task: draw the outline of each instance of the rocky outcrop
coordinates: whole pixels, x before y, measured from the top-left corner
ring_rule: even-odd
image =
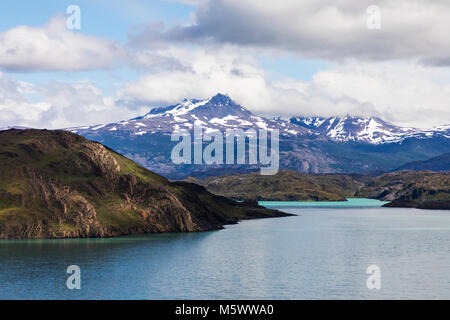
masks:
[[[436,200],[434,201],[425,201],[420,203],[417,208],[422,209],[431,209],[446,210],[450,210],[450,200]]]
[[[387,207],[411,208],[426,209],[435,210],[450,210],[450,201],[446,200],[442,200],[426,201],[422,202],[411,200],[394,200],[382,206]]]
[[[357,196],[377,199],[391,202],[385,205],[387,207],[405,207],[427,209],[448,209],[450,200],[450,172],[414,171],[399,171],[393,173],[385,174],[375,178],[357,192]]]

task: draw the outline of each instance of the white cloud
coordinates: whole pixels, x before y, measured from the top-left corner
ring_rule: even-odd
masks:
[[[146,112],[147,108],[132,110],[117,104],[115,97],[104,97],[103,92],[88,82],[71,83],[53,82],[38,86],[33,84],[15,81],[0,73],[0,114],[0,127],[13,126],[21,126],[52,129],[83,125],[89,125],[112,122],[122,119],[128,119],[138,113]]]
[[[0,114],[2,115],[0,118],[0,127],[6,126],[19,125],[30,123],[40,122],[41,114],[45,112],[50,108],[49,104],[44,102],[32,103],[24,96],[27,94],[32,94],[34,90],[33,86],[30,84],[12,80],[0,72]]]
[[[450,76],[445,69],[420,66],[410,63],[353,63],[343,64],[316,73],[310,81],[287,79],[271,81],[265,72],[255,60],[238,52],[221,47],[221,49],[195,50],[171,48],[167,54],[178,60],[185,68],[168,72],[160,71],[146,74],[137,81],[128,83],[120,94],[133,103],[151,105],[163,105],[177,102],[186,97],[199,98],[208,97],[218,92],[226,92],[244,106],[255,112],[268,115],[313,115],[324,116],[345,115],[378,116],[388,121],[403,125],[426,127],[450,122],[450,88],[449,84]]]
[[[263,50],[289,52],[307,57],[320,58],[337,61],[352,59],[372,61],[400,59],[416,59],[426,64],[439,65],[450,65],[450,39],[445,31],[450,29],[450,1],[410,0],[357,0],[285,0],[281,1],[241,0],[212,0],[199,2],[193,22],[189,25],[180,25],[166,29],[150,25],[134,38],[137,42],[148,43],[146,39],[172,42],[233,44],[242,47],[255,47]],[[369,16],[366,11],[369,6],[376,4],[381,10],[381,30],[369,30],[366,23]]]
[[[397,124],[422,127],[450,123],[449,92],[450,74],[446,66],[450,66],[450,39],[444,31],[450,29],[450,1],[404,0],[380,0],[375,3],[371,0],[285,0],[277,2],[254,0],[206,0],[196,2],[197,7],[191,24],[165,28],[163,24],[149,24],[132,33],[130,42],[139,53],[136,62],[147,67],[149,72],[138,80],[127,84],[121,94],[129,101],[159,105],[173,103],[186,97],[203,98],[219,92],[227,92],[236,100],[253,111],[269,115],[317,115],[322,116],[345,115],[377,116]],[[273,80],[251,56],[255,54],[276,57],[287,53],[294,56],[335,61],[337,65],[316,73],[310,82],[292,79]],[[381,8],[381,30],[369,30],[366,25],[368,7],[374,4]],[[156,61],[154,53],[170,59],[159,65],[159,69],[149,68]],[[175,45],[198,44],[198,49],[182,49]],[[142,52],[152,52],[152,60]]]
[[[0,126],[19,125],[44,128],[56,128],[112,122],[144,114],[152,106],[162,106],[177,102],[187,97],[206,98],[219,92],[228,93],[235,100],[256,113],[270,116],[283,115],[326,116],[345,115],[377,116],[400,125],[427,127],[450,122],[450,96],[449,75],[440,68],[435,69],[407,64],[393,65],[387,63],[342,65],[316,73],[311,81],[301,81],[293,79],[270,81],[265,72],[253,59],[226,51],[211,52],[173,48],[171,54],[179,57],[185,69],[168,72],[161,71],[145,74],[137,82],[130,82],[114,96],[105,97],[103,92],[88,82],[71,83],[53,82],[38,86],[13,80],[0,73]]]
[[[109,68],[114,67],[118,59],[124,56],[124,50],[119,44],[106,40],[92,36],[88,36],[72,31],[66,29],[66,19],[62,16],[56,16],[43,26],[39,27],[20,26],[1,32],[0,33],[0,68],[12,71],[76,71],[101,68]]]
[[[136,82],[128,83],[120,94],[124,97],[128,97],[146,103],[173,103],[187,97],[206,97],[225,90],[231,94],[235,94],[241,91],[237,88],[246,88],[256,95],[263,93],[258,89],[264,89],[264,71],[257,67],[256,61],[250,57],[241,55],[233,50],[227,50],[226,48],[205,50],[201,49],[194,50],[177,47],[171,47],[165,52],[165,56],[171,56],[178,64],[179,68],[172,70],[159,70],[152,73],[148,73]],[[145,60],[140,62],[145,64]]]
[[[253,111],[264,115],[315,115],[322,116],[345,115],[378,116],[386,120],[403,125],[427,127],[450,122],[450,74],[447,68],[435,68],[414,63],[416,58],[429,63],[445,65],[450,52],[450,43],[445,34],[438,31],[448,22],[442,20],[442,16],[449,13],[447,2],[437,1],[421,12],[416,11],[424,8],[424,2],[417,0],[409,1],[409,12],[405,1],[379,1],[382,11],[382,31],[377,35],[365,29],[365,0],[357,3],[348,0],[328,1],[286,1],[281,5],[262,5],[260,1],[217,0],[210,3],[199,1],[196,23],[190,27],[182,26],[169,30],[157,25],[133,36],[130,42],[133,47],[127,48],[106,40],[87,36],[66,30],[62,17],[55,18],[44,26],[35,28],[21,26],[0,33],[0,68],[10,70],[45,71],[78,70],[113,67],[118,60],[141,71],[143,75],[136,81],[128,81],[114,96],[105,96],[103,92],[89,82],[62,83],[57,81],[41,85],[15,81],[0,72],[0,126],[19,125],[38,127],[56,128],[112,122],[144,114],[150,106],[161,106],[177,102],[185,98],[206,98],[219,92],[227,93],[238,102]],[[317,72],[309,82],[292,79],[273,80],[252,54],[274,54],[278,50],[295,54],[341,60],[339,64]],[[185,47],[178,45],[182,41],[198,40],[201,46]],[[146,39],[153,39],[151,47],[142,46]]]
[[[444,70],[419,66],[412,64],[399,64],[378,63],[374,64],[352,64],[317,73],[308,89],[314,92],[315,97],[326,97],[331,102],[328,106],[324,105],[315,107],[315,111],[319,109],[322,114],[330,113],[334,110],[340,113],[359,114],[366,116],[378,116],[386,120],[403,125],[427,127],[450,122],[450,87],[447,81],[440,83],[444,78],[448,77],[448,72]],[[333,105],[334,102],[342,99],[351,99],[361,106],[360,110],[339,109],[339,104]]]

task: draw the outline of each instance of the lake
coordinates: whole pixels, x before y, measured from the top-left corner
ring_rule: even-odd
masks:
[[[223,230],[203,233],[146,235],[105,239],[95,239],[0,241],[0,299],[450,299],[450,212],[395,208],[381,208],[377,200],[354,199],[347,202],[306,203],[296,202],[263,202],[264,205],[299,215],[294,217],[251,220],[228,226]],[[66,288],[67,268],[70,264],[81,267],[81,290],[70,290]],[[366,272],[369,265],[376,265],[380,271],[380,289],[368,290],[366,283],[369,276]]]

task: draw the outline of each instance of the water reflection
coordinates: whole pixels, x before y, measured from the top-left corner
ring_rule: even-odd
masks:
[[[288,212],[300,214],[294,217],[248,221],[229,226],[225,230],[202,233],[146,235],[104,239],[39,240],[23,241],[0,241],[0,298],[15,299],[227,299],[301,299],[342,298],[365,299],[392,298],[450,298],[449,275],[450,253],[447,247],[450,240],[450,214],[444,211],[386,208],[282,208]],[[382,274],[382,290],[370,292],[366,287],[366,267],[371,264],[379,264]],[[78,264],[82,271],[82,290],[69,291],[65,286],[67,265]]]

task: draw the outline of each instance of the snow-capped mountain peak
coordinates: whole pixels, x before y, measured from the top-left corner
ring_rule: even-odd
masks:
[[[305,127],[310,129],[314,129],[320,127],[326,120],[325,118],[317,117],[302,117],[300,118],[291,118],[295,120],[295,121],[291,121],[294,123],[296,120],[298,123],[296,124],[298,124]]]
[[[191,112],[195,109],[208,103],[211,100],[207,99],[209,100],[202,100],[204,101],[196,100],[185,100],[181,103],[177,105],[172,109],[168,110],[163,113],[166,115],[179,116],[184,115]]]
[[[332,117],[328,118],[314,117],[295,117],[290,119],[290,123],[296,124],[303,127],[310,129],[337,141],[351,141],[364,142],[373,144],[377,144],[397,142],[401,142],[407,138],[424,138],[439,137],[450,138],[450,126],[442,126],[431,129],[427,129],[407,128],[394,125],[375,117],[366,118],[358,117],[347,116],[343,117]]]
[[[137,137],[159,133],[165,135],[169,135],[175,130],[183,129],[192,130],[194,125],[202,125],[207,132],[218,130],[223,132],[227,129],[264,129],[268,130],[279,129],[280,136],[295,137],[308,135],[331,140],[345,142],[360,142],[372,144],[399,143],[408,138],[428,139],[437,137],[450,138],[450,126],[441,126],[431,129],[425,129],[407,128],[394,125],[375,117],[366,118],[353,116],[333,117],[326,118],[322,117],[297,117],[286,119],[280,117],[271,119],[255,115],[235,102],[228,95],[218,94],[205,100],[185,99],[179,103],[171,106],[151,109],[146,115],[129,120],[116,123],[74,128],[67,129],[76,133],[90,135],[129,135]]]
[[[186,129],[191,130],[194,124],[201,125],[209,133],[211,130],[242,129],[246,130],[250,128],[271,130],[272,129],[279,129],[280,135],[293,136],[310,133],[310,131],[288,122],[276,120],[271,120],[261,117],[255,115],[235,102],[228,95],[220,94],[218,94],[206,100],[185,99],[180,103],[166,107],[155,108],[151,110],[146,115],[126,121],[104,125],[98,125],[87,127],[69,128],[73,133],[85,134],[85,132],[94,133],[100,135],[105,132],[116,135],[119,134],[127,134],[124,131],[136,136],[141,136],[154,133],[170,134],[173,130]]]
[[[236,115],[236,113],[244,113],[247,115],[251,113],[235,103],[228,95],[226,95],[220,93],[206,100],[188,99],[184,99],[181,103],[167,107],[157,108],[152,109],[149,113],[142,117],[135,119],[140,119],[145,118],[145,119],[163,116],[182,116],[188,114],[210,118],[211,117],[215,117],[219,114]]]

